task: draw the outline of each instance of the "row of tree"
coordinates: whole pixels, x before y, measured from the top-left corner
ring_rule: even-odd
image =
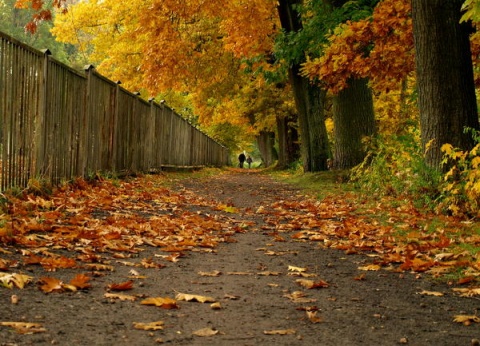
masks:
[[[187,106],[183,100],[181,106],[213,136],[234,149],[255,135],[266,165],[277,159],[282,168],[298,159],[300,150],[304,171],[319,171],[327,169],[330,161],[336,169],[351,168],[365,158],[364,138],[378,133],[380,119],[388,118],[389,114],[375,114],[375,105],[381,93],[400,94],[399,103],[405,104],[409,80],[415,79],[420,113],[421,139],[428,165],[439,168],[442,159],[441,144],[448,143],[463,149],[472,148],[473,141],[464,128],[479,129],[471,46],[476,54],[474,22],[480,17],[477,0],[306,0],[233,0],[221,3],[201,0],[129,0],[121,2],[114,0],[92,0],[66,4],[66,0],[57,0],[53,3],[60,10],[55,17],[55,25],[52,31],[60,41],[75,45],[83,57],[96,64],[101,72],[131,89],[140,90],[149,96],[170,97],[175,106],[177,95],[188,96]],[[42,0],[17,0],[17,7],[29,7],[37,10],[36,22],[50,18]],[[278,157],[274,149],[274,133],[278,141]],[[333,120],[333,129],[328,125],[327,116]]]

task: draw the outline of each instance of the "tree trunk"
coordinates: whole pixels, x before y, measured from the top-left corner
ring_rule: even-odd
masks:
[[[464,133],[464,127],[478,129],[478,120],[471,55],[469,40],[470,27],[467,23],[459,24],[461,15],[460,8],[465,0],[412,0],[412,11],[416,57],[416,65],[419,100],[420,118],[422,145],[426,152],[426,163],[433,167],[441,168],[442,153],[439,148],[447,142],[455,147],[467,150],[474,145],[470,135]]]
[[[263,164],[267,167],[271,166],[278,157],[277,153],[274,146],[275,142],[275,133],[270,131],[261,131],[257,137],[257,142],[258,146],[262,159]]]
[[[301,150],[303,162],[303,167],[305,172],[312,172],[326,170],[329,154],[328,139],[324,116],[324,104],[326,92],[317,86],[311,84],[308,79],[300,76],[299,71],[302,62],[297,62],[292,64],[289,70],[289,77],[293,90],[297,109],[301,140]],[[281,25],[288,32],[295,32],[302,29],[299,13],[294,9],[295,5],[299,5],[303,2],[300,0],[279,0],[278,9]]]
[[[290,125],[296,120],[294,115],[284,117],[276,117],[277,128],[278,136],[278,142],[279,148],[277,168],[282,169],[286,168],[300,158],[300,149],[298,141],[298,132],[295,127]]]
[[[362,162],[365,156],[365,152],[362,142],[363,137],[375,134],[375,124],[372,92],[368,85],[367,79],[350,79],[347,88],[343,90],[333,98],[334,141],[334,154],[333,169],[346,169],[351,168]]]

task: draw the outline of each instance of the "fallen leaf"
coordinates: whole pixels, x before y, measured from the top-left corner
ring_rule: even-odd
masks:
[[[163,264],[154,262],[151,258],[144,258],[143,260],[142,258],[141,265],[145,268],[156,268],[160,269],[166,267]]]
[[[8,288],[13,288],[14,285],[18,288],[22,289],[26,286],[25,285],[32,281],[33,277],[27,275],[15,273],[0,273],[0,284]]]
[[[367,274],[363,273],[359,275],[355,277],[354,276],[354,280],[360,281],[365,280],[366,276],[366,275]]]
[[[212,303],[217,301],[214,298],[206,296],[196,295],[180,293],[179,292],[176,296],[176,299],[180,301],[195,302],[205,303],[210,302]]]
[[[39,279],[41,284],[40,288],[43,292],[48,293],[55,292],[59,292],[63,290],[63,283],[61,280],[51,277],[43,277]]]
[[[358,267],[359,270],[370,271],[377,271],[381,269],[381,266],[376,264],[369,264],[369,265]]]
[[[90,277],[86,275],[82,274],[78,274],[70,281],[70,285],[71,285],[79,289],[86,289],[91,288],[91,284],[89,283],[90,279]]]
[[[218,334],[218,330],[215,330],[208,327],[207,327],[195,331],[191,334],[202,337],[209,337]]]
[[[114,267],[110,265],[107,265],[95,263],[89,263],[84,265],[84,268],[88,270],[105,271],[114,271]]]
[[[295,334],[296,332],[296,330],[294,329],[286,329],[282,330],[266,330],[265,329],[264,334],[269,335],[286,335]]]
[[[114,283],[107,286],[108,290],[115,291],[122,291],[129,290],[133,289],[133,281],[130,280],[125,282],[117,284]]]
[[[215,270],[211,272],[207,272],[199,271],[198,274],[202,276],[215,277],[217,277],[221,275],[221,272],[217,270]]]
[[[469,325],[473,322],[476,323],[480,323],[480,317],[479,317],[475,315],[455,315],[453,321],[459,323],[461,323],[465,325]]]
[[[289,298],[292,302],[297,303],[312,303],[317,301],[316,299],[312,298],[307,298],[307,296],[304,292],[300,291],[295,291],[290,294],[285,294],[284,297]]]
[[[296,282],[302,286],[308,289],[321,288],[325,288],[329,287],[329,284],[326,282],[322,280],[315,282],[313,280],[303,279],[297,279]]]
[[[0,322],[0,325],[3,326],[11,327],[15,329],[17,333],[22,334],[30,334],[44,332],[46,331],[46,329],[42,327],[42,325],[38,323],[16,322]]]
[[[248,272],[227,272],[227,275],[252,275],[252,273]]]
[[[133,325],[135,329],[144,330],[148,330],[146,331],[153,330],[163,330],[164,321],[156,321],[154,322],[145,323],[139,322],[133,322]]]
[[[106,293],[104,295],[105,298],[112,299],[118,299],[124,301],[135,301],[136,299],[136,297],[131,295],[118,294]]]
[[[167,298],[157,297],[153,298],[152,296],[152,298],[148,298],[142,301],[141,304],[144,305],[153,305],[166,309],[178,309],[177,301],[171,298],[165,297]]]
[[[286,275],[297,277],[315,277],[318,275],[313,273],[297,272],[290,272]]]
[[[476,281],[476,278],[472,276],[468,276],[470,277],[464,277],[459,279],[457,282],[458,285],[462,285],[473,282],[474,281]]]
[[[474,287],[470,288],[453,288],[452,290],[460,294],[460,296],[465,297],[471,297],[476,295],[480,295],[480,287]]]
[[[417,294],[423,295],[436,296],[441,297],[439,296],[443,296],[445,295],[441,292],[432,291],[423,290]]]
[[[130,275],[134,277],[140,276],[139,272],[134,269],[131,269],[129,272]]]
[[[257,275],[264,276],[278,276],[282,274],[280,272],[264,271],[262,272],[257,273]]]
[[[312,311],[306,310],[306,313],[309,320],[313,323],[319,323],[323,322],[322,318],[318,316],[317,315],[318,311]]]
[[[222,307],[220,303],[221,302],[214,302],[216,303],[212,303],[210,306],[211,308],[215,310],[219,310],[223,308]]]
[[[241,297],[236,295],[225,294],[224,297],[224,299],[237,300]]]
[[[300,272],[304,272],[307,271],[307,268],[303,268],[294,266],[290,266],[289,264],[288,269],[288,271]]]

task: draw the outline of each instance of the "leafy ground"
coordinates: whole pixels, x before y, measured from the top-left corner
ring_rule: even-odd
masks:
[[[476,344],[480,334],[477,317],[480,263],[476,257],[479,240],[475,223],[422,214],[409,203],[400,201],[373,201],[345,191],[324,182],[320,200],[308,196],[303,192],[256,170],[234,169],[209,176],[186,174],[162,174],[119,181],[101,180],[88,184],[80,180],[47,196],[30,195],[21,200],[8,199],[9,214],[3,215],[0,252],[0,345],[150,345],[160,343],[183,345],[462,345]]]

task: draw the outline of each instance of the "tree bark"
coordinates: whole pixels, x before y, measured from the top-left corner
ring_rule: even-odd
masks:
[[[366,136],[370,136],[375,134],[376,130],[373,105],[373,99],[371,89],[369,88],[367,79],[351,79],[347,88],[343,90],[333,98],[334,141],[334,154],[333,169],[346,169],[351,168],[362,162],[365,156],[365,151],[361,140]]]
[[[296,121],[296,117],[293,115],[285,117],[276,117],[277,128],[278,138],[278,145],[279,149],[277,167],[279,169],[284,169],[286,168],[300,158],[300,149],[298,141],[298,130],[290,124]]]
[[[458,148],[465,150],[471,149],[474,143],[470,135],[463,132],[465,127],[479,129],[470,45],[469,41],[470,27],[467,23],[459,23],[461,15],[460,10],[464,0],[412,0],[412,11],[416,57],[416,65],[419,100],[420,118],[422,145],[426,152],[426,161],[428,165],[437,168],[441,168],[442,154],[440,148],[443,144],[448,143]]]
[[[310,83],[308,79],[301,76],[300,71],[301,62],[296,62],[291,65],[289,71],[289,78],[292,85],[297,109],[301,140],[301,149],[304,172],[313,172],[326,170],[329,153],[328,139],[324,116],[324,106],[326,91],[321,89],[317,86]],[[296,32],[302,29],[302,25],[299,14],[294,8],[295,5],[299,5],[303,2],[300,0],[280,0],[278,7],[279,16],[282,28],[288,32]]]
[[[277,151],[276,151],[274,146],[275,142],[275,133],[271,131],[261,131],[257,136],[257,142],[258,146],[264,166],[267,167],[271,166],[278,157]]]

